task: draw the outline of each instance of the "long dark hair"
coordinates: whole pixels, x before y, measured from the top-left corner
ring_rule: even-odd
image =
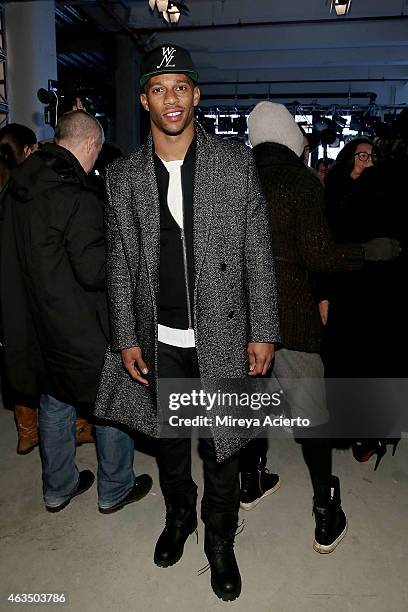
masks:
[[[35,133],[29,128],[23,125],[15,123],[11,123],[0,129],[0,191],[9,180],[11,170],[24,161],[24,150],[26,146],[31,147],[37,143],[37,139]]]
[[[337,178],[350,176],[354,168],[355,160],[355,154],[358,146],[362,144],[367,144],[372,146],[374,152],[375,148],[373,141],[366,137],[360,137],[352,140],[347,143],[338,155],[334,165],[330,168],[330,179],[332,180]]]

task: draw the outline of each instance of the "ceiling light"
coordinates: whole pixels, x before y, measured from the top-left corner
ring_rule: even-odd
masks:
[[[363,124],[362,117],[355,114],[351,116],[349,129],[353,131],[360,132],[363,130]]]
[[[330,13],[334,9],[338,17],[339,16],[344,16],[348,14],[351,6],[351,0],[332,0],[331,4],[331,8]]]
[[[158,11],[167,22],[171,24],[177,24],[180,18],[180,14],[188,15],[189,11],[188,7],[184,4],[184,0],[148,0],[149,7],[153,12],[156,7]]]
[[[149,5],[152,11],[154,10],[155,6],[157,6],[158,12],[162,13],[166,11],[168,6],[168,0],[149,0]]]
[[[327,118],[323,117],[316,117],[316,118],[313,123],[313,128],[319,132],[323,132],[322,131],[329,128],[329,121]]]
[[[179,20],[180,16],[180,12],[179,8],[175,5],[171,4],[167,11],[163,12],[163,16],[165,20],[169,23],[177,23]]]
[[[335,130],[329,128],[322,131],[320,135],[321,137],[321,143],[323,147],[328,145],[332,145],[333,146],[336,141],[337,137],[337,134]]]
[[[332,148],[338,148],[340,145],[340,140],[337,134],[335,141],[328,145]]]
[[[333,120],[337,126],[343,129],[347,124],[347,119],[336,112],[337,113],[334,113],[332,118]]]

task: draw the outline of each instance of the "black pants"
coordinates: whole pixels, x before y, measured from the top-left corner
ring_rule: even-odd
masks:
[[[204,474],[204,493],[201,506],[201,518],[205,524],[210,525],[221,521],[224,525],[226,518],[232,527],[236,525],[238,516],[240,490],[239,485],[239,460],[237,455],[222,463],[217,463],[213,439],[207,439],[201,438],[199,444],[199,451],[203,460]],[[179,439],[164,439],[159,441],[158,461],[160,484],[165,500],[195,506],[197,495],[197,487],[192,478],[191,469],[191,439],[183,438]],[[192,348],[185,349],[159,343],[158,358],[158,378],[200,378],[196,349]]]
[[[332,454],[331,441],[326,438],[305,438],[297,441],[301,443],[304,458],[309,471],[312,483],[314,495],[314,501],[317,506],[326,506],[330,497],[330,492],[332,481]]]
[[[330,440],[326,438],[321,438],[317,437],[320,432],[316,427],[316,437],[297,439],[295,440],[302,445],[303,456],[309,471],[312,483],[315,505],[326,505],[329,499],[330,495],[332,468],[332,452]],[[240,458],[240,471],[252,471],[257,470],[260,462],[266,465],[266,458],[268,447],[268,440],[264,438],[256,438],[248,443],[248,445],[241,451]]]

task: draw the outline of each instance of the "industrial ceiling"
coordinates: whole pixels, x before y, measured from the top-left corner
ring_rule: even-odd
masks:
[[[61,0],[56,2],[59,63],[66,67],[88,69],[101,73],[114,66],[114,41],[116,36],[129,37],[141,51],[166,41],[189,48],[198,67],[203,105],[243,106],[268,97],[285,103],[318,104],[376,103],[383,105],[393,105],[407,99],[408,67],[408,0],[352,0],[350,13],[343,18],[330,11],[330,2],[320,0],[185,0],[190,15],[182,15],[178,25],[168,25],[157,12],[151,12],[147,0],[123,0],[116,2],[101,0]]]

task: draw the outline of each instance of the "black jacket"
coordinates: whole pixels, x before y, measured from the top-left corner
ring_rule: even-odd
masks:
[[[50,144],[33,155],[14,172],[1,201],[0,256],[0,299],[3,349],[8,377],[11,385],[16,391],[32,395],[46,392],[60,400],[72,403],[90,403],[94,401],[109,333],[105,295],[105,256],[103,230],[103,202],[99,187],[94,178],[88,177],[74,156],[65,148]]]
[[[285,348],[307,352],[320,352],[321,324],[317,305],[313,296],[310,278],[310,273],[360,269],[363,264],[363,251],[360,245],[352,244],[336,244],[331,239],[325,215],[323,191],[319,182],[307,169],[302,161],[287,147],[273,143],[264,143],[254,147],[253,151],[261,182],[266,197],[268,201],[271,218],[273,249],[276,263],[282,343]]]
[[[328,173],[326,183],[326,199],[328,218],[334,239],[345,242],[364,242],[383,236],[401,240],[402,254],[394,261],[366,262],[363,269],[347,274],[338,272],[329,279],[327,295],[330,303],[329,319],[326,330],[327,342],[326,369],[330,377],[365,377],[376,378],[407,377],[406,347],[408,342],[408,328],[405,322],[408,303],[405,290],[408,262],[407,249],[406,177],[405,167],[386,163],[365,170],[358,179],[335,172],[335,167]],[[352,342],[353,350],[343,341],[346,337]]]
[[[193,230],[193,199],[196,145],[194,139],[186,155],[181,168],[181,172],[185,245],[185,254],[186,262],[184,261],[182,237],[181,230],[170,212],[167,199],[169,182],[169,175],[164,165],[155,154],[154,163],[159,195],[160,209],[160,253],[158,323],[178,329],[186,329],[194,326],[194,286],[195,282],[194,263]]]

